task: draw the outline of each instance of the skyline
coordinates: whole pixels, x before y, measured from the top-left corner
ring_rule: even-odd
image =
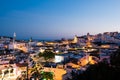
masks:
[[[4,35],[5,36],[13,36],[13,33],[16,32],[18,40],[19,39],[23,39],[33,37],[33,39],[60,39],[64,37],[66,38],[70,38],[74,36],[75,35],[83,35],[88,33],[93,34],[105,32],[115,31],[119,31],[120,27],[120,22],[119,24],[120,18],[120,10],[119,12],[120,4],[119,6],[120,1],[118,0],[35,0],[37,1],[31,0],[6,0],[2,1],[2,0],[0,2],[0,36]]]

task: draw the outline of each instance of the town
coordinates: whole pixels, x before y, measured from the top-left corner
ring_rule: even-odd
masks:
[[[70,80],[71,76],[71,72],[74,72],[80,74],[85,71],[86,71],[89,66],[92,65],[96,64],[100,62],[105,61],[108,63],[110,63],[110,55],[114,53],[118,48],[119,50],[120,42],[120,33],[118,32],[103,32],[105,33],[101,33],[92,35],[89,33],[86,34],[81,36],[77,35],[75,35],[72,39],[68,39],[62,38],[61,40],[45,41],[46,40],[43,41],[35,40],[31,38],[28,40],[18,40],[17,38],[17,34],[15,33],[14,32],[13,37],[5,36],[1,36],[0,39],[0,80]]]

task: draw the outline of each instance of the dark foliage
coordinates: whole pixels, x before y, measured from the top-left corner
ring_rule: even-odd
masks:
[[[117,50],[117,51],[112,54],[111,53],[110,59],[111,65],[115,67],[119,67],[120,69],[120,49]]]
[[[56,54],[50,51],[44,51],[43,53],[39,53],[40,58],[41,57],[45,57],[44,58],[46,61],[50,59],[54,58],[55,55]]]
[[[73,72],[71,72],[71,74],[72,78],[65,79],[68,80],[120,80],[120,49],[119,49],[111,55],[110,60],[110,64],[109,64],[105,61],[97,63],[99,64],[91,65],[89,66],[86,71],[85,71],[80,74]]]

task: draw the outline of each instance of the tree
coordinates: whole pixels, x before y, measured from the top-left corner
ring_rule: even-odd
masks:
[[[72,78],[67,80],[120,80],[119,76],[115,75],[117,74],[114,68],[113,68],[106,64],[102,62],[99,63],[94,65],[90,65],[87,69],[87,70],[82,73],[79,74],[74,72],[71,73]]]
[[[118,50],[111,54],[110,58],[110,62],[112,66],[117,67],[119,67],[120,69],[120,47]]]
[[[105,60],[101,62],[99,62],[99,63],[94,65],[90,65],[87,69],[87,70],[80,74],[78,74],[74,72],[71,73],[72,78],[67,80],[120,80],[120,49],[117,50],[117,51],[111,54],[110,59],[110,64]]]
[[[40,63],[36,63],[32,69],[30,70],[31,76],[32,77],[36,80],[37,78],[39,80],[41,78],[41,74],[42,66]]]
[[[37,54],[41,57],[45,57],[44,58],[47,62],[51,60],[49,59],[53,59],[55,57],[55,53],[54,53],[50,51],[45,51],[42,53]]]
[[[41,75],[41,79],[51,80],[55,80],[53,78],[54,73],[52,72],[43,72],[42,70]]]
[[[36,79],[40,80],[42,78],[48,78],[49,79],[50,77],[50,80],[53,80],[51,75],[47,73],[42,74],[41,72],[43,72],[40,70],[44,69],[41,67],[43,67],[41,63],[41,61],[40,61],[36,63],[34,67],[30,70],[31,76],[31,78],[35,78],[33,79],[38,80]],[[53,52],[49,51],[44,51],[43,53],[39,53],[38,55],[39,57],[43,57],[47,62],[51,59],[54,58],[55,54]]]

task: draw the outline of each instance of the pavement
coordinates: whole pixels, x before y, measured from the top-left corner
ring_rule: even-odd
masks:
[[[44,67],[43,71],[50,72],[54,72],[54,80],[64,80],[62,79],[64,74],[66,74],[66,71],[63,69],[54,68],[50,68]]]

